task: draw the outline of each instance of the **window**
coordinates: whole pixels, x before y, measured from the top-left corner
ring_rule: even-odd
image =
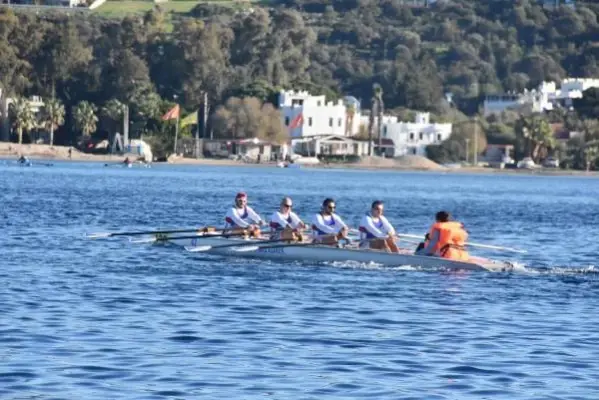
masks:
[[[299,106],[303,105],[303,100],[301,99],[293,99],[292,102],[292,106],[299,105]]]
[[[419,134],[419,140],[423,140],[423,134],[421,131]]]
[[[415,155],[416,155],[417,151],[417,149],[416,148],[412,148],[412,154]]]
[[[312,126],[312,117],[309,117],[308,120],[308,126]]]
[[[333,125],[333,118],[329,118],[329,126],[332,127]]]
[[[411,132],[409,136],[410,141],[411,140],[414,140],[414,136],[415,136],[413,132]]]
[[[289,126],[289,117],[285,117],[285,126]]]
[[[441,134],[437,134],[437,140],[440,141],[442,140],[442,135]]]
[[[383,137],[387,137],[387,126],[383,126]]]
[[[321,101],[317,101],[317,106],[321,106]]]
[[[342,125],[342,118],[339,118],[338,121],[338,127],[341,127]]]

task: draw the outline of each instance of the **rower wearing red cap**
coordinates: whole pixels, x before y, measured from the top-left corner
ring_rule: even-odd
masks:
[[[225,230],[231,230],[234,232],[241,232],[245,230],[249,232],[254,237],[260,237],[260,226],[266,224],[263,220],[251,207],[247,205],[247,197],[246,193],[240,192],[235,196],[235,204],[227,213],[225,219],[226,223]]]

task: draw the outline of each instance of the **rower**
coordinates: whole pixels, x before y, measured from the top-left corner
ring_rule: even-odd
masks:
[[[468,237],[468,233],[465,229],[463,224],[457,221],[452,221],[449,213],[445,211],[441,211],[436,214],[436,222],[432,225],[428,234],[428,240],[424,243],[424,247],[415,253],[419,255],[435,256],[454,260],[465,261],[469,261],[469,255],[465,247],[466,241]]]
[[[301,231],[306,227],[303,221],[292,211],[293,203],[290,197],[284,197],[281,202],[280,209],[272,214],[270,221],[271,235],[271,239],[288,239],[294,241],[302,241]]]
[[[225,217],[226,224],[223,232],[230,231],[233,233],[240,233],[249,232],[251,237],[260,237],[260,226],[265,224],[261,217],[249,206],[247,204],[247,194],[240,192],[236,194],[234,206],[230,208]]]
[[[383,214],[384,208],[384,203],[378,199],[372,203],[370,212],[363,217],[359,227],[360,234],[361,238],[360,247],[381,250],[389,252],[399,253],[399,249],[395,241],[396,231]]]
[[[314,242],[332,245],[336,245],[340,239],[344,239],[348,241],[347,235],[349,230],[347,226],[339,216],[335,212],[336,207],[334,199],[328,198],[324,200],[324,201],[320,212],[314,216],[312,223],[313,235]]]

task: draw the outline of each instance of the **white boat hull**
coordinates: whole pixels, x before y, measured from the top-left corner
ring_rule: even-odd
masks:
[[[505,271],[513,268],[510,263],[474,257],[468,262],[457,261],[436,257],[414,255],[412,250],[401,250],[400,254],[381,251],[355,248],[339,248],[331,246],[317,245],[286,244],[276,243],[264,244],[259,248],[255,248],[261,241],[248,239],[216,237],[212,238],[201,237],[199,234],[197,238],[178,239],[174,237],[168,238],[166,242],[173,245],[185,247],[212,246],[206,253],[211,255],[245,257],[273,260],[291,261],[326,262],[345,262],[350,261],[362,263],[373,263],[388,266],[402,266],[407,265],[428,268],[444,268],[460,270],[480,270]],[[239,243],[239,246],[221,248],[217,246],[229,245]],[[254,249],[247,251],[249,245]]]

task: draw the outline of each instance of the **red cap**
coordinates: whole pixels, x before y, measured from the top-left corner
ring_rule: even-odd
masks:
[[[242,198],[246,198],[247,196],[245,192],[238,192],[235,198],[237,199]]]

